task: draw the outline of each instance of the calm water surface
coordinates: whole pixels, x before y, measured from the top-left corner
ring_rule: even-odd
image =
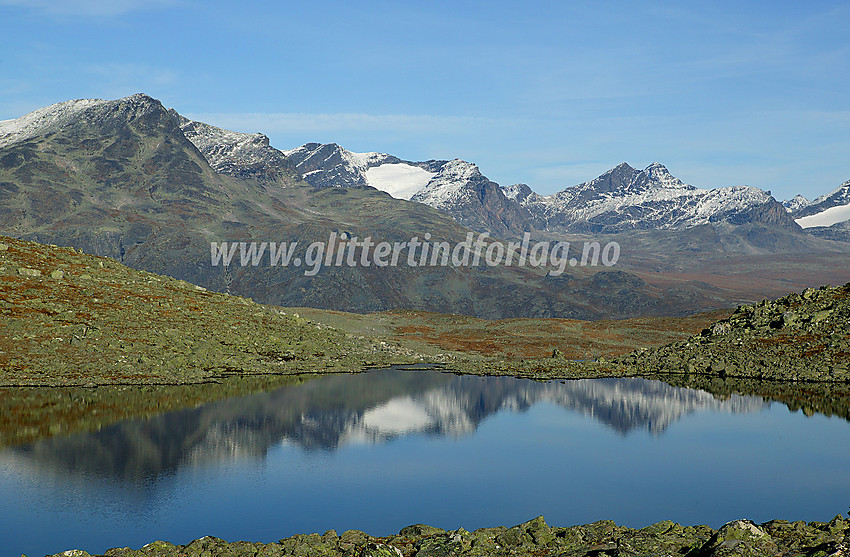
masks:
[[[230,540],[273,541],[298,533],[359,529],[374,535],[388,535],[411,523],[425,523],[449,529],[518,524],[543,513],[550,524],[564,526],[606,518],[636,528],[664,519],[716,527],[733,518],[826,520],[846,511],[850,500],[850,422],[818,415],[808,417],[760,398],[734,396],[724,401],[704,392],[641,379],[609,379],[540,383],[510,378],[487,378],[418,371],[384,370],[363,374],[330,376],[271,392],[231,399],[146,420],[131,420],[97,432],[50,439],[0,451],[0,554],[37,556],[77,547],[97,554],[117,545],[137,548],[158,538],[181,544],[208,534]]]

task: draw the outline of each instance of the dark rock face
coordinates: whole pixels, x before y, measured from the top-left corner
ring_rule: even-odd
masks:
[[[775,200],[769,200],[763,204],[746,207],[741,210],[730,211],[723,213],[719,213],[710,219],[711,222],[727,222],[734,225],[744,225],[752,223],[758,223],[797,231],[802,230],[781,203]]]
[[[399,159],[390,155],[378,154],[366,160],[357,160],[348,152],[336,143],[328,144],[308,143],[287,153],[288,160],[310,185],[317,187],[363,187],[368,186],[364,173],[370,166],[375,166],[379,164],[391,164],[403,162]]]
[[[850,221],[846,221],[827,227],[817,227],[807,229],[807,232],[812,235],[821,238],[834,241],[846,242],[850,243]],[[0,184],[0,188],[2,188],[2,184]]]

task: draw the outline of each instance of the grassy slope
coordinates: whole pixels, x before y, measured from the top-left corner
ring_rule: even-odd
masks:
[[[280,308],[261,306],[248,299],[210,292],[186,282],[131,269],[107,258],[84,255],[72,249],[51,247],[9,238],[1,238],[0,261],[0,385],[185,384],[203,382],[231,374],[290,373],[346,369],[410,360],[411,354],[309,322]]]

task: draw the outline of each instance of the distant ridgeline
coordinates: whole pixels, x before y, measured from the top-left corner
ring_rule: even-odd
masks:
[[[264,134],[236,133],[185,118],[142,93],[121,100],[70,100],[0,124],[0,234],[66,246],[113,258],[135,268],[168,275],[214,290],[243,294],[264,303],[366,312],[400,308],[456,313],[487,318],[517,317],[620,318],[642,315],[681,315],[785,294],[790,286],[811,284],[811,266],[823,269],[817,279],[843,283],[850,279],[850,246],[844,222],[820,227],[844,214],[844,189],[810,203],[800,198],[786,208],[766,192],[750,186],[707,190],[685,185],[656,162],[640,171],[624,163],[593,180],[544,197],[524,185],[503,187],[487,179],[474,164],[462,160],[413,162],[382,153],[353,153],[335,144],[309,144],[283,151],[273,148]],[[326,265],[311,277],[296,266],[212,266],[209,245],[222,242],[295,243],[306,246],[334,235],[389,244],[424,237],[434,244],[463,242],[470,232],[489,234],[487,243],[516,241],[528,235],[535,241],[619,243],[623,251],[615,267],[577,265],[554,277],[549,268],[509,265]],[[731,284],[724,276],[752,273],[763,273],[747,285]],[[776,273],[778,260],[785,281],[762,280],[766,273]]]

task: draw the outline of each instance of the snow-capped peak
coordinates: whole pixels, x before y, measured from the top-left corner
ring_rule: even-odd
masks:
[[[368,185],[365,175],[368,168],[387,162],[400,162],[396,158],[386,154],[373,152],[363,153],[356,153],[348,150],[334,143],[326,144],[308,143],[295,149],[282,152],[291,161],[308,182],[317,187],[341,187],[364,186]]]
[[[818,197],[811,202],[810,205],[816,205],[830,199],[845,200],[850,201],[850,180],[848,180],[829,193]]]
[[[92,99],[81,99],[66,101],[39,109],[16,119],[0,121],[0,147],[16,143],[60,128],[79,118],[87,118],[91,122],[97,122],[106,117],[115,116],[127,119],[132,119],[156,109],[162,109],[160,103],[142,92],[120,99],[114,100]]]
[[[264,160],[260,150],[269,147],[269,138],[262,133],[247,133],[235,132],[216,127],[205,123],[193,121],[180,116],[180,126],[185,135],[204,155],[212,168],[220,173],[225,166],[239,162],[246,164],[252,164]]]
[[[439,172],[442,180],[470,180],[474,178],[481,177],[480,171],[477,165],[460,159],[453,159],[445,164]]]
[[[388,193],[394,197],[408,200],[423,189],[436,174],[436,169],[432,168],[429,163],[411,163],[385,153],[375,152],[352,152],[334,143],[327,144],[309,143],[297,148],[283,152],[301,173],[305,181],[316,187],[339,187],[370,186]]]
[[[107,103],[108,101],[100,99],[76,99],[62,102],[38,109],[16,119],[0,121],[0,147],[2,147],[25,140],[62,125],[66,123],[79,113],[89,108]]]
[[[681,180],[673,176],[664,165],[657,162],[653,162],[642,171],[647,175],[648,179],[661,187],[673,189],[683,188],[687,187]]]
[[[236,132],[220,128],[204,123],[190,120],[178,115],[181,129],[186,137],[204,156],[211,167],[218,173],[242,178],[255,179],[263,183],[274,183],[279,186],[289,184],[292,179],[291,166],[284,154],[270,145],[269,137],[261,133],[248,133]]]
[[[805,207],[811,203],[807,198],[799,194],[798,194],[791,199],[782,202],[783,205],[789,213],[793,213]]]
[[[439,209],[446,209],[473,194],[471,190],[466,187],[471,181],[484,180],[476,164],[459,159],[454,159],[444,164],[440,170],[430,181],[426,187],[411,197],[411,200],[426,204]]]
[[[348,170],[362,173],[372,166],[378,165],[390,158],[395,158],[385,153],[371,152],[359,153],[350,151],[335,143],[324,144],[314,143],[308,143],[294,149],[282,151],[285,156],[293,158],[297,169],[327,166],[327,162],[332,161],[347,166]]]
[[[384,153],[374,152],[358,153],[350,151],[342,147],[338,146],[343,158],[354,167],[364,172],[369,168],[380,164],[391,156]]]
[[[757,206],[774,201],[769,193],[755,187],[741,186],[712,189],[701,189],[684,183],[669,172],[662,164],[654,162],[641,171],[623,163],[588,182],[567,188],[553,195],[541,196],[531,193],[520,195],[520,190],[508,192],[536,218],[538,227],[613,232],[632,229],[681,229],[706,224],[720,217],[742,214]]]

